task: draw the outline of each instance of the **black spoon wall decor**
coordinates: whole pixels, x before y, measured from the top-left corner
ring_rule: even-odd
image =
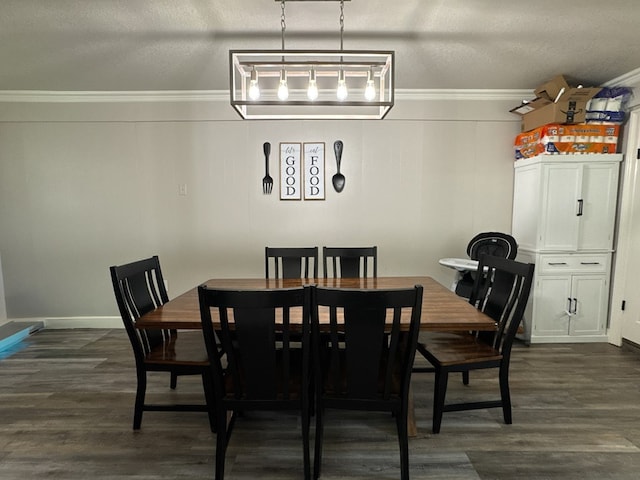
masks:
[[[334,189],[339,193],[343,190],[345,183],[345,179],[344,175],[340,173],[341,158],[343,149],[343,141],[338,140],[334,142],[334,151],[336,159],[337,167],[337,173],[333,176],[332,181]]]

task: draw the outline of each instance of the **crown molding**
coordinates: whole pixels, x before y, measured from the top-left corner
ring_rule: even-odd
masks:
[[[615,78],[603,84],[604,87],[625,86],[629,86],[640,85],[640,68],[639,68]]]
[[[26,90],[5,90],[0,92],[0,102],[51,103],[89,103],[164,102],[227,102],[230,98],[229,90],[160,91],[48,91]],[[516,89],[396,89],[395,94],[396,100],[418,101],[453,100],[494,101],[501,100],[518,101],[532,96],[532,90]],[[604,83],[603,87],[640,85],[640,67]]]
[[[174,91],[46,91],[24,90],[6,90],[0,92],[0,102],[31,103],[96,103],[183,102],[228,102],[230,97],[228,90]],[[516,101],[529,98],[533,95],[532,90],[518,89],[396,89],[394,98],[399,101],[497,101],[501,100]],[[609,87],[613,86],[640,85],[640,68],[606,82],[603,86]]]
[[[30,102],[53,103],[105,103],[144,102],[175,102],[229,101],[229,92],[225,90],[197,91],[54,91],[9,90],[0,92],[0,102]]]
[[[533,94],[531,90],[513,89],[512,90],[504,89],[412,89],[395,90],[395,98],[398,100],[472,100],[481,101],[514,100],[519,101],[525,98],[530,98]]]
[[[230,97],[228,90],[192,91],[41,91],[19,90],[0,91],[0,102],[49,103],[94,103],[161,102],[228,102]],[[396,100],[469,100],[484,101],[507,100],[520,100],[531,96],[531,92],[527,90],[489,90],[475,89],[471,90],[439,89],[420,89],[408,90],[396,90],[395,95]]]

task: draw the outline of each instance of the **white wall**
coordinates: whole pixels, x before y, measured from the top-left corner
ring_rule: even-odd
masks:
[[[428,98],[399,100],[387,119],[379,121],[241,121],[225,102],[53,103],[5,102],[0,109],[0,250],[2,257],[8,318],[43,317],[75,318],[117,315],[107,267],[158,253],[172,297],[211,277],[263,277],[263,246],[379,245],[379,275],[427,274],[448,285],[454,274],[437,263],[441,257],[464,256],[467,242],[476,232],[488,230],[510,231],[513,166],[512,140],[519,130],[518,118],[508,112],[514,98]],[[280,201],[276,190],[271,196],[262,195],[261,180],[264,173],[262,143],[272,142],[271,173],[277,172],[277,143],[323,141],[327,146],[327,192],[325,201]],[[336,168],[331,146],[338,138],[344,142],[342,169],[347,187],[338,195],[329,185]],[[178,184],[187,184],[187,196],[179,196]]]

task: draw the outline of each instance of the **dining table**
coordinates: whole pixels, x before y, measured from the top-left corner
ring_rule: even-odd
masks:
[[[420,331],[488,331],[495,330],[495,321],[468,303],[468,300],[458,296],[429,276],[395,276],[393,277],[289,279],[241,278],[213,278],[201,283],[209,288],[218,288],[236,290],[249,290],[293,288],[309,285],[315,285],[319,287],[351,289],[390,289],[411,288],[416,285],[423,285]],[[141,316],[136,325],[140,329],[156,328],[167,329],[201,329],[201,323],[197,285],[161,306]]]
[[[209,288],[216,288],[234,290],[263,290],[293,288],[309,285],[321,287],[347,289],[365,289],[370,290],[411,288],[416,285],[423,285],[423,298],[421,312],[420,330],[433,332],[492,331],[496,328],[495,321],[470,304],[467,299],[460,297],[429,276],[391,276],[385,277],[290,279],[240,278],[213,278],[201,283]],[[137,329],[201,329],[201,320],[198,295],[198,285],[161,306],[142,315],[135,324]],[[408,428],[410,436],[417,436],[417,430],[412,395],[410,401]],[[408,318],[401,326],[408,327]]]

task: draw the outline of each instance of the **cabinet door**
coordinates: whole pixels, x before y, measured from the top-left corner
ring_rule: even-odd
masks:
[[[575,299],[575,314],[571,317],[570,324],[569,334],[574,336],[597,335],[604,334],[608,302],[608,283],[604,275],[578,275],[573,277],[572,282],[572,290],[571,297]]]
[[[571,294],[571,275],[565,275],[563,276],[549,276],[539,277],[534,288],[534,320],[531,333],[534,336],[566,336],[569,332],[569,318],[568,311]]]
[[[543,186],[541,232],[541,250],[570,251],[575,251],[578,247],[579,221],[578,210],[579,206],[581,175],[581,164],[568,163],[566,164],[557,164],[545,165],[543,171]]]
[[[619,164],[610,164],[586,163],[583,167],[580,201],[582,199],[578,249],[583,250],[612,249],[616,205],[617,199],[618,173]]]
[[[525,249],[534,250],[538,248],[539,236],[540,202],[540,184],[541,169],[538,164],[533,166],[519,167],[515,169],[514,180],[514,196],[512,218],[512,234],[516,239],[520,249]]]

